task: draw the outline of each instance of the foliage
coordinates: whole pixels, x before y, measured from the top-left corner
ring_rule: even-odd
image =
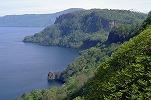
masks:
[[[139,32],[141,32],[145,29],[151,25],[151,10],[148,14],[148,16],[146,20],[145,20],[140,28]]]
[[[146,15],[142,13],[133,12],[125,10],[115,10],[101,9],[103,10],[97,9],[90,9],[92,10],[87,10],[72,12],[73,13],[64,14],[58,17],[53,25],[46,28],[42,31],[39,33],[34,34],[36,35],[25,37],[23,41],[26,42],[30,42],[37,43],[41,45],[55,45],[68,47],[77,48],[81,48],[86,49],[91,47],[92,46],[96,46],[96,41],[99,43],[101,43],[105,41],[106,40],[110,30],[112,27],[118,24],[132,24],[142,22],[146,17]],[[86,47],[84,43],[84,42],[89,41],[91,45]]]
[[[43,31],[32,36],[26,37],[28,39],[32,39],[29,42],[33,41],[47,45],[56,45],[72,47],[78,48],[82,46],[85,50],[80,51],[80,56],[73,61],[60,75],[59,79],[66,82],[60,87],[53,87],[49,89],[45,90],[35,90],[30,93],[23,94],[22,97],[23,100],[27,100],[29,99],[34,100],[35,98],[41,100],[87,100],[118,99],[124,99],[126,98],[131,99],[149,97],[150,93],[150,88],[148,84],[150,84],[150,70],[148,70],[151,65],[150,53],[151,47],[150,43],[151,37],[151,27],[136,37],[125,43],[117,50],[118,46],[123,42],[129,40],[129,39],[122,38],[116,42],[108,42],[110,39],[106,41],[109,31],[112,27],[106,24],[110,20],[117,20],[113,23],[122,23],[122,25],[115,26],[110,32],[118,33],[117,35],[122,37],[126,35],[130,38],[136,35],[135,33],[138,29],[137,25],[124,25],[127,24],[133,24],[133,22],[140,22],[136,18],[141,19],[144,15],[140,13],[133,12],[121,10],[106,10],[108,9],[100,10],[94,9],[92,10],[75,12],[68,14],[63,15],[59,17],[56,21],[54,25],[48,27]],[[93,23],[93,21],[98,20],[99,16],[103,19],[102,25]],[[109,57],[116,49],[117,51],[109,58]],[[80,26],[79,21],[81,19],[82,26]],[[103,27],[103,29],[97,28],[95,27]],[[106,18],[108,20],[103,20]],[[85,47],[86,43],[88,45]],[[120,16],[117,14],[121,14]]]
[[[110,100],[114,99],[118,100],[133,99],[140,99],[142,100],[151,98],[151,71],[151,27],[149,27],[149,28],[145,30],[137,36],[120,46],[120,48],[111,56],[109,60],[100,65],[100,66],[97,70],[93,79],[89,81],[84,89],[84,96],[86,100],[94,100],[92,99],[103,100],[101,99]]]
[[[108,42],[113,43],[121,42],[122,43],[129,40],[130,38],[135,36],[138,31],[141,24],[137,24],[139,23],[135,24],[137,23],[133,24],[133,25],[124,24],[120,24],[113,27],[110,32],[108,38]]]
[[[41,99],[42,98],[46,98],[44,100],[48,99],[49,100],[59,100],[74,99],[75,97],[75,100],[78,99],[82,99],[82,100],[84,99],[76,96],[79,96],[81,92],[81,88],[84,86],[88,79],[92,78],[94,76],[94,72],[99,64],[100,64],[104,61],[106,61],[109,57],[110,53],[111,53],[116,50],[119,44],[112,44],[108,46],[105,46],[102,44],[95,47],[92,47],[89,49],[84,50],[79,52],[80,54],[81,55],[77,58],[70,64],[68,66],[61,74],[59,78],[59,80],[66,82],[62,85],[62,86],[58,88],[53,88],[55,87],[48,89],[50,90],[38,90],[40,91],[40,95],[42,95]],[[35,100],[34,98],[38,98],[37,97],[37,96],[33,94],[33,90],[30,94],[27,93],[26,97],[30,96],[34,97],[33,98],[33,100]],[[25,96],[21,96],[24,98],[25,98]],[[27,100],[26,98],[25,100]]]

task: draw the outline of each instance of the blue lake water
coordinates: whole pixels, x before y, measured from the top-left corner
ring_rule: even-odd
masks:
[[[0,27],[0,100],[13,100],[13,99],[18,96],[22,96],[20,95],[25,92],[29,92],[34,89],[44,89],[49,88],[52,86],[59,86],[62,84],[60,83],[55,81],[51,82],[51,83],[47,81],[47,75],[50,70],[55,71],[61,71],[66,68],[68,64],[74,60],[78,55],[76,51],[73,49],[66,48],[53,46],[41,46],[36,44],[28,43],[23,43],[22,40],[25,36],[33,34],[42,30],[44,28],[40,27]]]

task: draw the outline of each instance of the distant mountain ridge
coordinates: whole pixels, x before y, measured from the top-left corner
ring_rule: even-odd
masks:
[[[50,26],[45,28],[44,30],[32,36],[29,36],[25,37],[23,41],[26,42],[30,42],[37,43],[41,45],[55,45],[67,47],[78,48],[83,48],[83,47],[87,48],[92,47],[87,45],[91,40],[91,44],[96,44],[99,42],[103,42],[107,37],[105,36],[108,36],[110,30],[115,26],[121,24],[125,24],[130,25],[143,22],[145,20],[146,16],[145,14],[136,12],[132,12],[127,10],[119,10],[99,9],[92,9],[90,10],[78,11],[66,14],[64,14],[58,17],[53,25]],[[131,28],[126,28],[125,31],[129,30]],[[126,37],[124,33],[123,36],[124,39]]]
[[[50,14],[32,14],[16,15],[8,15],[1,17],[0,18],[0,27],[45,27],[51,25],[55,22],[56,18],[63,14],[64,14],[76,11],[83,10],[85,9],[79,8],[71,8],[69,9],[58,12]]]

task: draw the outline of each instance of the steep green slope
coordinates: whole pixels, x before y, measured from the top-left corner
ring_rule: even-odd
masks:
[[[151,25],[151,10],[148,14],[148,15],[147,19],[143,22],[141,27],[140,28],[139,32],[143,31],[145,29]]]
[[[103,99],[106,94],[114,92],[114,86],[113,88],[111,87],[115,85],[114,84],[110,84],[111,81],[115,82],[124,81],[122,84],[125,82],[124,80],[120,80],[123,78],[122,74],[117,74],[123,69],[130,64],[134,62],[134,67],[135,65],[135,54],[137,59],[138,56],[139,58],[139,50],[141,53],[140,47],[142,46],[143,50],[150,50],[150,35],[148,35],[150,31],[150,28],[139,35],[133,39],[131,39],[132,43],[127,42],[124,46],[120,47],[120,49],[106,62],[101,65],[102,67],[98,67],[102,62],[106,61],[112,53],[113,52],[117,49],[120,44],[128,40],[132,37],[136,35],[135,33],[137,33],[139,27],[124,24],[121,25],[117,24],[119,25],[113,27],[109,33],[109,35],[114,34],[112,39],[109,38],[105,41],[101,43],[102,42],[97,42],[95,46],[90,46],[91,48],[81,51],[80,52],[81,55],[70,64],[69,65],[60,75],[59,80],[64,81],[66,82],[60,87],[53,87],[47,90],[34,90],[30,93],[24,93],[22,96],[22,100],[68,100],[66,99],[73,100],[79,100],[83,99],[87,100],[99,100]],[[119,63],[122,66],[115,67],[113,66]],[[112,75],[117,75],[118,77],[112,79]],[[87,45],[91,44],[93,42],[87,42],[85,41]],[[118,40],[119,41],[113,41],[117,39],[118,38],[123,38]],[[98,69],[94,78],[94,72]],[[133,69],[132,71],[127,71],[130,73],[126,74],[133,73]],[[141,51],[144,52],[141,54],[142,58],[145,52]],[[143,63],[143,58],[139,60]],[[111,62],[112,67],[111,68],[109,64]],[[104,91],[103,98],[102,95],[101,95]],[[109,88],[101,88],[104,87],[104,86]],[[97,38],[101,38],[98,35]],[[107,65],[107,67],[105,67],[103,65]],[[133,78],[134,77],[130,77],[129,79]],[[146,47],[149,48],[149,49],[144,48]],[[138,50],[136,51],[136,53],[134,49]],[[150,56],[150,51],[148,52]],[[131,57],[127,58],[125,58],[129,56]],[[111,97],[107,95],[106,97]],[[145,57],[148,54],[146,53]],[[141,41],[143,40],[147,42]],[[132,61],[132,62],[128,62],[128,61]],[[148,45],[147,47],[146,42]],[[120,95],[120,93],[117,94]],[[103,89],[102,91],[100,90]]]
[[[121,42],[122,43],[129,40],[132,36],[133,38],[139,30],[140,24],[126,25],[128,24],[120,24],[122,25],[117,25],[112,28],[109,34],[108,38],[108,42],[111,43],[116,43]]]
[[[50,25],[54,24],[55,21],[57,17],[58,17],[63,14],[65,14],[71,12],[77,11],[80,10],[84,10],[80,8],[72,8],[70,9],[69,9],[55,13],[51,14],[33,14],[17,15],[9,15],[2,17],[0,17],[0,27],[46,27]]]
[[[69,65],[61,74],[58,80],[65,81],[65,82],[62,86],[58,88],[59,87],[54,87],[47,90],[34,90],[30,93],[26,93],[22,95],[22,99],[25,100],[29,100],[27,99],[31,98],[31,100],[38,100],[40,99],[45,100],[65,100],[70,99],[70,100],[79,95],[79,92],[81,88],[82,88],[89,78],[92,78],[95,70],[96,70],[97,66],[99,66],[103,61],[107,60],[109,56],[107,55],[111,53],[111,52],[116,50],[119,44],[114,44],[114,43],[109,46],[105,47],[102,46],[102,45],[98,47],[93,47],[89,49],[82,51],[81,50],[81,55],[70,64]],[[34,99],[37,98],[39,98],[38,99]]]
[[[34,34],[36,35],[25,37],[24,42],[32,42],[37,43],[41,45],[56,45],[68,47],[77,48],[83,47],[86,48],[92,47],[90,46],[86,47],[85,43],[89,42],[90,43],[95,44],[91,46],[95,46],[99,41],[100,43],[106,40],[109,32],[115,25],[122,24],[130,24],[139,23],[143,21],[146,17],[146,15],[142,13],[128,11],[126,10],[114,10],[102,9],[104,10],[98,9],[93,9],[91,10],[79,11],[62,15],[58,17],[53,25],[46,28],[42,31],[39,33]]]
[[[129,41],[120,46],[120,48],[111,56],[109,60],[100,65],[100,67],[98,68],[94,78],[89,81],[84,89],[84,94],[85,100],[110,100],[114,99],[119,100],[137,100],[135,99],[144,100],[149,100],[151,97],[151,26],[148,25],[148,28],[141,32],[140,34]]]

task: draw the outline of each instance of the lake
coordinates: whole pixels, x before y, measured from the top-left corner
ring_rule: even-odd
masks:
[[[47,81],[47,75],[49,71],[61,71],[67,67],[69,63],[71,63],[78,55],[76,51],[76,50],[68,48],[53,46],[41,46],[36,44],[30,43],[26,43],[22,42],[22,40],[25,36],[30,35],[31,35],[42,30],[44,28],[40,27],[0,27],[0,100],[13,100],[15,97],[20,96],[25,92],[29,92],[33,90],[34,89],[46,89],[51,87],[52,86],[59,86],[62,84],[56,81],[50,82]]]

